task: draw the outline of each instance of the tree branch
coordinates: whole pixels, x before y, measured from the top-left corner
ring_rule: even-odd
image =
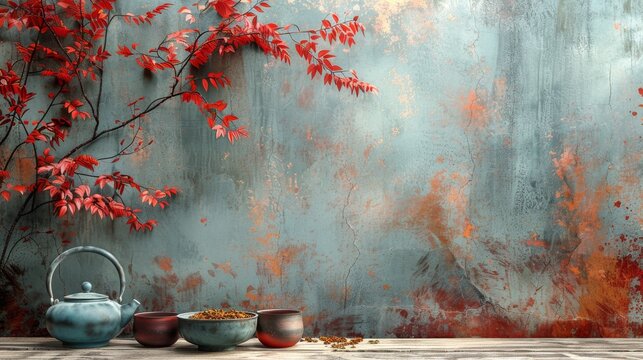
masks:
[[[138,114],[116,126],[99,132],[95,135],[78,145],[69,151],[63,158],[66,158],[72,155],[77,151],[98,139],[99,138],[107,134],[120,129],[126,126],[137,119],[147,114],[155,109],[168,100],[177,96],[181,95],[186,92],[178,92],[180,93],[171,94],[161,98],[156,99],[142,112]]]

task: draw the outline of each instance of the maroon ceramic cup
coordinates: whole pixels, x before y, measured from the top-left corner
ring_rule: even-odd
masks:
[[[177,313],[167,312],[142,312],[134,315],[133,330],[135,339],[142,345],[149,347],[165,347],[173,345],[179,338]]]
[[[274,348],[281,348],[290,347],[296,344],[301,340],[303,333],[303,321],[301,311],[297,310],[281,309],[257,310],[258,315],[257,330],[257,337],[264,346]]]

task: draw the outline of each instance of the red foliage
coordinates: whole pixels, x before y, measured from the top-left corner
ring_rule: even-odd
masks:
[[[290,48],[294,45],[297,55],[305,61],[311,80],[320,75],[324,83],[347,89],[354,94],[378,91],[375,87],[359,79],[355,71],[338,66],[329,48],[334,45],[353,47],[357,34],[365,30],[357,17],[341,20],[335,13],[323,20],[319,28],[302,30],[297,26],[260,22],[257,15],[271,8],[265,0],[248,3],[234,0],[208,0],[177,10],[186,21],[186,27],[161,37],[158,45],[146,51],[138,48],[137,43],[118,44],[108,41],[110,25],[119,21],[135,26],[154,25],[160,16],[169,16],[169,2],[139,13],[117,13],[116,9],[139,3],[123,1],[122,6],[116,6],[117,0],[60,0],[53,2],[37,0],[10,1],[0,7],[0,28],[8,28],[5,38],[15,38],[18,59],[0,69],[0,146],[10,146],[9,154],[0,165],[0,196],[5,202],[16,201],[16,193],[23,197],[19,209],[8,225],[0,258],[3,267],[10,255],[7,251],[15,231],[26,217],[40,209],[49,209],[58,217],[72,216],[82,211],[103,218],[123,218],[133,231],[150,231],[158,222],[140,219],[143,205],[165,208],[178,191],[174,186],[159,188],[141,185],[132,176],[116,171],[105,172],[124,157],[138,152],[152,144],[141,136],[142,120],[147,118],[165,102],[177,98],[198,108],[216,138],[227,138],[230,144],[249,135],[246,127],[236,125],[241,120],[230,112],[226,101],[211,98],[222,95],[217,90],[231,86],[231,80],[222,72],[210,72],[204,76],[190,75],[187,67],[199,68],[211,63],[213,57],[224,57],[252,44],[267,55],[287,64],[291,62]],[[132,112],[127,119],[108,119],[100,111],[103,89],[109,82],[103,81],[112,74],[103,71],[105,62],[110,61],[111,51],[125,58],[132,57],[141,68],[152,73],[167,72],[172,75],[167,93],[155,99],[140,97],[126,105]],[[124,132],[114,156],[99,158],[89,154],[78,154],[107,135]],[[36,93],[34,82],[27,81],[30,76],[50,77],[58,89],[47,94],[47,107],[30,112]],[[32,181],[25,183],[24,169],[17,169],[16,154],[32,156],[35,174]],[[206,12],[216,12],[220,18],[218,22],[201,24],[207,17],[196,16]],[[74,143],[65,143],[72,127],[82,127]],[[127,203],[127,190],[137,195],[137,205]]]

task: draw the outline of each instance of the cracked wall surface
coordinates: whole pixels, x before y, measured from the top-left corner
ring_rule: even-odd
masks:
[[[548,337],[581,336],[628,337],[643,335],[643,259],[641,253],[641,109],[643,86],[643,3],[638,1],[392,0],[275,1],[275,2],[265,18],[314,26],[328,12],[356,11],[367,27],[367,37],[343,55],[345,63],[380,88],[380,95],[353,98],[307,78],[304,64],[294,61],[290,68],[247,49],[221,63],[235,86],[225,97],[251,130],[250,138],[232,145],[216,140],[193,108],[171,101],[149,121],[145,135],[157,143],[138,156],[118,164],[124,172],[138,175],[142,183],[175,184],[183,191],[167,210],[153,214],[160,224],[151,234],[131,234],[127,227],[81,216],[68,221],[37,219],[33,222],[55,225],[57,235],[19,246],[11,259],[22,270],[17,279],[22,286],[2,308],[2,335],[44,334],[42,319],[48,300],[43,282],[49,261],[70,246],[95,244],[112,252],[125,267],[129,284],[124,298],[138,298],[144,310],[188,311],[210,307],[303,309],[307,334],[418,337]],[[114,294],[117,278],[109,262],[80,254],[64,263],[54,285],[58,296],[79,291],[81,281],[90,280],[96,290]],[[107,83],[105,111],[117,115],[128,98],[163,86],[157,78],[144,78],[135,62],[113,58],[106,70],[125,72]],[[159,41],[153,36],[174,30],[179,20],[174,13],[142,41],[141,48]],[[118,43],[132,43],[131,35],[147,31],[117,26]],[[101,144],[97,151],[111,154],[119,146],[117,137]],[[157,0],[132,3],[130,11],[150,8]]]

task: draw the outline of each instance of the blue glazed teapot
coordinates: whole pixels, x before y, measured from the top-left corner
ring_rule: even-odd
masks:
[[[50,335],[63,342],[65,346],[77,348],[88,348],[105,346],[113,338],[117,336],[132,318],[140,303],[136,300],[132,300],[129,304],[121,305],[126,283],[123,268],[112,254],[103,249],[91,246],[82,246],[70,249],[62,253],[51,263],[47,276],[47,288],[52,306],[46,311],[46,326]],[[67,295],[62,302],[54,298],[51,284],[53,275],[58,265],[69,255],[81,252],[89,252],[102,255],[112,262],[118,271],[120,279],[120,290],[118,302],[109,299],[107,295],[91,292],[93,286],[88,282],[83,282],[81,286],[83,292]]]

